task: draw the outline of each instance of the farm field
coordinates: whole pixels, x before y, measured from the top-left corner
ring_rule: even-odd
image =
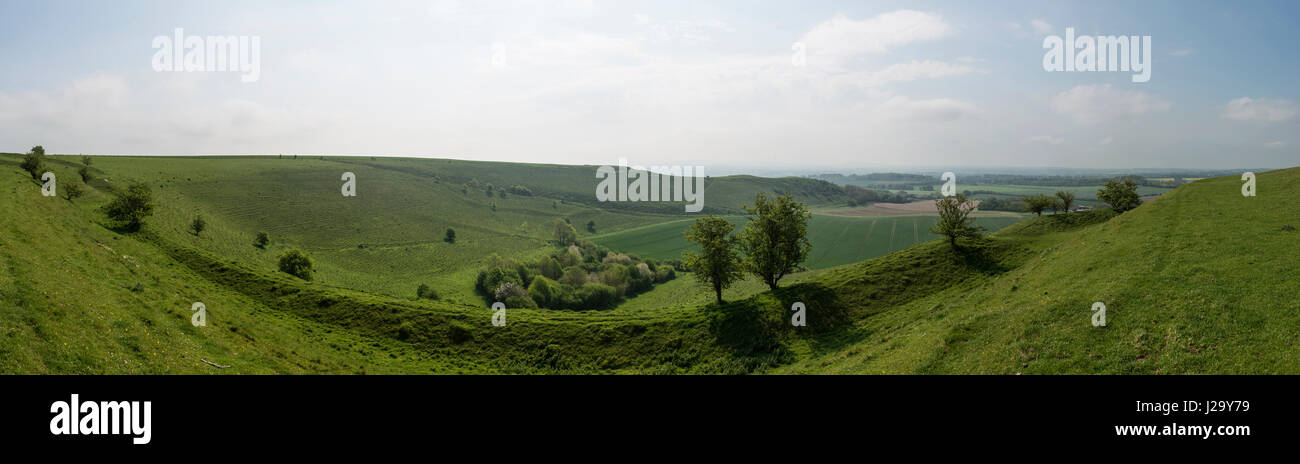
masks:
[[[815,214],[808,225],[808,238],[814,247],[804,265],[811,269],[820,269],[859,261],[880,256],[937,238],[929,229],[937,220],[936,216],[903,216],[861,217]],[[684,238],[684,232],[690,225],[690,221],[675,221],[630,229],[615,233],[596,236],[592,240],[613,249],[659,259],[679,259],[684,251],[696,249]],[[976,223],[992,233],[1021,220],[1021,216],[1008,213],[976,218]],[[747,222],[744,216],[726,216],[739,229]]]

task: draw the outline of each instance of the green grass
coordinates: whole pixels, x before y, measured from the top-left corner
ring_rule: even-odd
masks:
[[[0,205],[0,372],[7,373],[884,373],[1090,374],[1299,373],[1300,280],[1293,278],[1300,236],[1282,226],[1300,226],[1300,168],[1261,173],[1259,197],[1243,198],[1235,176],[1195,181],[1121,216],[1101,211],[1026,219],[956,253],[940,240],[924,241],[922,217],[868,218],[817,216],[811,232],[820,269],[789,276],[775,292],[750,278],[725,292],[727,303],[718,307],[688,273],[607,311],[509,310],[507,327],[490,326],[491,311],[455,285],[469,286],[480,252],[502,250],[528,257],[547,251],[539,219],[590,214],[614,237],[666,237],[672,215],[567,201],[554,210],[549,199],[497,198],[500,217],[480,211],[486,199],[466,198],[438,173],[437,160],[390,161],[430,170],[422,174],[358,163],[347,166],[359,175],[359,198],[336,200],[339,168],[351,162],[329,160],[96,158],[96,177],[87,196],[74,202],[39,196],[39,185],[18,169],[16,156],[0,156],[0,188],[9,192]],[[139,233],[119,233],[95,209],[129,179],[154,183],[160,210]],[[274,255],[285,246],[307,247],[320,262],[319,279],[307,283],[274,270]],[[852,243],[877,249],[885,222],[896,241],[878,258],[835,266]],[[445,301],[411,300],[415,282],[441,279],[452,291]],[[51,156],[50,163],[62,182],[76,181],[76,164]],[[208,305],[208,327],[191,327],[189,307],[196,300]],[[808,327],[791,328],[789,307],[796,301],[808,305]],[[438,244],[447,223],[465,237],[465,250]],[[208,218],[209,230],[196,237],[185,229],[196,209]],[[1108,307],[1107,327],[1092,327],[1090,307],[1099,300]],[[265,252],[250,245],[256,229],[271,232],[275,242]],[[903,248],[910,223],[917,244]]]
[[[808,224],[808,237],[814,248],[804,265],[811,269],[821,269],[864,260],[880,256],[937,238],[929,229],[938,219],[933,216],[855,217],[815,214]],[[684,251],[697,249],[684,238],[684,231],[691,225],[691,220],[682,220],[629,229],[620,232],[593,237],[593,241],[613,249],[658,259],[680,259]],[[979,217],[975,222],[989,231],[995,231],[1019,221],[1019,217]],[[747,221],[744,216],[726,216],[739,230]]]

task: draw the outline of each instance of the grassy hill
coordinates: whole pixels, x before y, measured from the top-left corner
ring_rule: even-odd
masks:
[[[1300,333],[1300,281],[1291,277],[1300,252],[1295,246],[1299,219],[1300,168],[1260,174],[1258,198],[1241,198],[1235,177],[1197,180],[1119,217],[1105,211],[1032,219],[1001,230],[979,246],[955,253],[940,241],[929,241],[875,259],[792,275],[773,293],[751,279],[728,291],[729,303],[715,307],[687,274],[608,311],[509,310],[507,327],[492,327],[491,312],[470,296],[414,301],[403,290],[424,279],[468,280],[478,253],[503,247],[523,255],[546,252],[544,223],[564,215],[599,218],[602,230],[635,228],[675,218],[654,213],[609,210],[540,196],[489,200],[483,192],[468,196],[435,169],[424,175],[341,161],[326,160],[97,158],[89,195],[75,201],[39,196],[39,185],[18,169],[16,157],[0,156],[0,187],[9,191],[0,214],[0,373],[455,373],[1300,373],[1294,334]],[[127,178],[154,183],[160,209],[140,233],[120,233],[108,227],[97,208]],[[320,279],[308,283],[273,270],[273,256],[286,245],[308,248],[321,264]],[[358,198],[341,199],[338,177],[343,166],[358,174]],[[55,156],[49,161],[62,182],[75,181],[77,165]],[[789,327],[790,306],[797,301],[808,306],[809,327]],[[447,225],[463,230],[465,250],[438,244]],[[207,216],[211,229],[196,237],[184,227],[197,211]],[[1107,327],[1093,327],[1089,322],[1094,301],[1107,304]],[[207,305],[208,327],[191,327],[191,303]],[[250,245],[255,230],[271,231],[274,244],[265,252]]]

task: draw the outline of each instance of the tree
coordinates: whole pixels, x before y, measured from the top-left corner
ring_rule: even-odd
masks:
[[[81,160],[84,166],[88,167],[92,165],[93,163],[93,159],[88,156],[82,155]]]
[[[1024,198],[1025,210],[1036,214],[1040,217],[1044,210],[1051,208],[1056,204],[1056,201],[1045,195],[1033,195]]]
[[[20,167],[29,173],[33,179],[40,179],[44,167],[43,160],[44,162],[45,149],[41,146],[35,146],[25,155]]]
[[[554,224],[554,236],[557,243],[561,245],[570,245],[577,242],[577,235],[576,230],[569,222],[557,219]]]
[[[256,236],[254,244],[259,248],[265,248],[269,242],[269,235],[263,231],[259,231]]]
[[[698,244],[700,248],[700,253],[684,252],[684,265],[693,272],[698,282],[710,287],[714,291],[717,303],[722,304],[722,291],[743,277],[743,264],[736,250],[737,239],[730,234],[735,227],[730,222],[722,218],[711,215],[696,220],[685,234],[688,241]]]
[[[596,233],[596,225],[594,221],[595,220],[589,220],[589,221],[586,225],[586,229],[587,229],[589,233]]]
[[[1060,209],[1068,213],[1071,207],[1074,203],[1075,197],[1073,193],[1065,191],[1058,191],[1055,195],[1059,200]]]
[[[69,182],[63,188],[66,198],[70,201],[80,197],[84,194],[84,192],[80,184],[76,184],[75,182]]]
[[[453,228],[447,228],[445,233],[444,242],[451,244],[455,244],[456,234]]]
[[[1097,198],[1101,201],[1107,203],[1116,213],[1122,213],[1133,209],[1141,204],[1141,199],[1137,192],[1137,184],[1132,178],[1125,178],[1121,183],[1114,180],[1108,180],[1103,187],[1098,191]]]
[[[439,296],[436,291],[431,288],[425,284],[419,284],[417,291],[417,298],[423,299],[438,300]]]
[[[92,177],[88,166],[82,166],[78,171],[78,173],[82,179],[84,183],[89,183]]]
[[[115,198],[103,207],[104,212],[113,220],[125,223],[130,230],[137,230],[144,224],[144,219],[152,215],[155,207],[150,189],[146,183],[134,183],[117,194]]]
[[[739,244],[745,255],[745,267],[751,273],[761,278],[772,290],[777,290],[780,278],[799,270],[801,262],[805,260],[812,246],[807,239],[807,223],[811,216],[806,206],[795,201],[791,195],[786,194],[769,201],[763,192],[756,195],[754,207],[744,207],[750,219],[740,233]]]
[[[279,258],[279,270],[305,280],[312,280],[313,264],[311,258],[304,253],[296,249],[284,251]]]
[[[974,219],[969,217],[970,213],[977,208],[975,202],[966,198],[961,193],[951,197],[946,197],[936,200],[936,205],[939,215],[939,220],[929,230],[934,233],[947,236],[951,247],[958,248],[957,241],[960,238],[973,238],[978,237],[982,228],[974,224]]]
[[[206,228],[206,223],[201,215],[196,215],[195,219],[191,223],[190,227],[196,236],[200,235],[202,231]]]

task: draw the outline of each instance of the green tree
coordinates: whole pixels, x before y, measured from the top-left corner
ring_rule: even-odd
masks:
[[[686,267],[693,272],[698,282],[709,287],[714,291],[717,303],[722,304],[722,291],[743,277],[743,264],[737,252],[737,239],[730,235],[735,226],[725,219],[711,215],[707,217],[697,219],[685,233],[687,240],[699,245],[701,253],[685,252],[683,261]]]
[[[269,242],[269,235],[263,231],[259,231],[256,236],[254,244],[259,248],[265,248]]]
[[[81,158],[81,160],[84,166],[88,167],[92,165],[93,164],[93,160],[91,157],[83,155]]]
[[[304,253],[296,249],[284,251],[279,258],[279,270],[305,280],[312,280],[313,267],[313,263],[310,257]]]
[[[66,199],[70,201],[80,197],[84,194],[84,192],[80,184],[76,184],[75,182],[69,182],[63,188],[65,195]]]
[[[929,230],[934,233],[947,236],[951,247],[958,248],[957,240],[961,238],[978,238],[982,229],[974,224],[974,219],[969,217],[970,213],[976,209],[976,203],[960,194],[950,197],[946,197],[936,200],[936,205],[940,219]]]
[[[456,233],[453,228],[447,228],[445,234],[444,241],[450,244],[454,244],[456,239]]]
[[[1065,191],[1059,191],[1055,194],[1059,201],[1058,202],[1061,210],[1068,213],[1075,200],[1075,197],[1073,193]]]
[[[1044,210],[1051,208],[1056,204],[1055,200],[1045,195],[1032,195],[1024,198],[1025,206],[1026,211],[1035,213],[1036,215],[1040,216]]]
[[[33,179],[40,179],[44,166],[45,149],[41,146],[35,146],[25,155],[19,167],[29,173]]]
[[[557,219],[554,224],[554,235],[556,242],[560,245],[570,245],[577,242],[577,233],[575,228],[569,223],[565,221]]]
[[[760,192],[756,196],[753,207],[745,206],[749,220],[739,235],[739,244],[746,257],[744,262],[747,270],[760,278],[773,290],[777,289],[781,278],[798,270],[801,262],[805,260],[813,245],[807,240],[807,223],[811,216],[806,206],[795,201],[790,194],[781,195],[769,201],[765,193]]]
[[[423,299],[438,300],[439,296],[436,291],[431,288],[425,284],[420,284],[417,289],[417,298]]]
[[[78,173],[82,179],[84,183],[89,183],[92,177],[88,166],[82,166],[78,171]]]
[[[1133,209],[1141,204],[1141,199],[1137,192],[1137,184],[1132,178],[1125,178],[1121,183],[1114,180],[1110,180],[1106,182],[1102,189],[1098,190],[1097,199],[1106,203],[1117,213],[1122,213]]]
[[[103,207],[103,211],[113,220],[124,223],[130,230],[138,230],[143,224],[145,219],[153,214],[155,207],[150,189],[146,183],[133,183],[125,189],[119,192],[114,199]]]
[[[193,231],[196,236],[200,235],[202,231],[206,229],[206,222],[201,215],[196,215],[190,226],[191,230]]]
[[[589,220],[589,221],[586,225],[586,229],[587,229],[589,233],[596,233],[596,225],[594,221],[595,220]]]

